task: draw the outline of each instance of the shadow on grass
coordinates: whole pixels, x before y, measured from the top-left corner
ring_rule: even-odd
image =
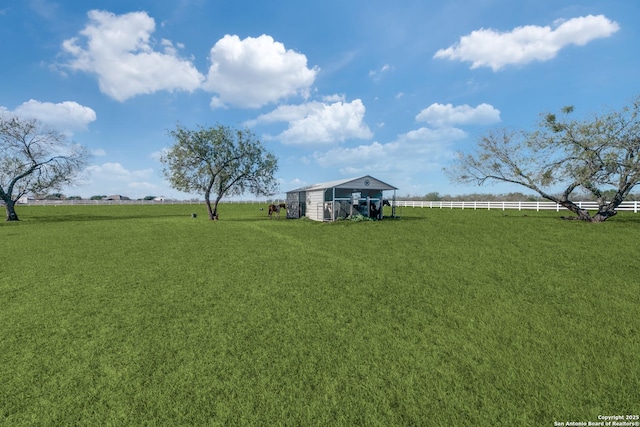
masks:
[[[177,219],[181,218],[185,221],[204,221],[213,223],[222,222],[272,222],[276,223],[301,222],[312,224],[341,224],[361,222],[373,223],[378,221],[354,221],[345,219],[329,222],[314,221],[306,218],[293,219],[281,217],[271,219],[265,216],[240,215],[236,216],[231,215],[223,217],[217,221],[212,221],[205,215],[194,218],[191,213],[172,213],[142,214],[137,213],[108,215],[92,214],[74,214],[28,215],[22,215],[19,222],[15,223],[10,222],[5,224],[34,223],[78,222],[131,220],[150,219]],[[567,215],[560,212],[508,212],[485,218],[484,222],[499,219],[511,221],[558,221],[584,223],[580,221],[572,221],[561,217]],[[394,222],[404,222],[427,221],[441,218],[435,218],[427,212],[421,215],[401,215],[395,217],[385,216],[381,221],[385,223]],[[640,215],[629,212],[622,212],[604,222],[608,224],[613,223],[640,224]]]
[[[589,222],[581,221],[573,217],[571,213],[567,214],[566,212],[559,211],[561,212],[546,213],[538,212],[527,213],[523,212],[515,213],[506,213],[501,215],[501,218],[517,220],[555,220],[570,223],[576,223],[589,224]],[[592,223],[595,224],[627,223],[634,224],[640,224],[640,215],[629,212],[623,212],[625,213],[620,213],[610,218],[602,223]]]
[[[37,216],[23,216],[19,222],[81,222],[94,221],[117,220],[147,219],[158,218],[170,218],[183,217],[187,218],[186,216],[173,214],[169,215],[89,215],[78,215],[71,214],[69,215],[59,215]]]
[[[209,222],[213,224],[220,222],[242,222],[265,221],[271,221],[276,222],[279,220],[271,220],[267,218],[257,217],[228,217],[222,218],[216,221],[209,219],[206,215],[194,218],[190,215],[180,214],[150,215],[137,215],[133,214],[131,215],[64,215],[42,216],[34,216],[22,217],[19,222],[85,222],[93,221],[120,220],[155,219],[176,219],[180,218],[186,221],[190,221]],[[283,218],[278,221],[292,221]]]

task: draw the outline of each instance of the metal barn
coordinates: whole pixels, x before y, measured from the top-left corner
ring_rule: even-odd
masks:
[[[385,191],[394,191],[391,199],[395,200],[397,188],[368,175],[361,177],[321,183],[298,188],[287,192],[286,199],[287,218],[297,218],[306,217],[318,221],[331,221],[356,215],[382,219],[382,210],[385,200],[391,197],[383,197]]]

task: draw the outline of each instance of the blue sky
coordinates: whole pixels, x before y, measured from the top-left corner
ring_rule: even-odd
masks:
[[[470,151],[480,135],[495,127],[533,128],[541,113],[574,104],[578,116],[625,105],[640,93],[640,25],[640,2],[625,0],[592,1],[496,0],[319,1],[133,0],[90,1],[4,0],[0,5],[0,109],[51,124],[91,150],[94,156],[79,185],[64,191],[69,195],[121,194],[135,199],[149,195],[182,198],[192,197],[171,189],[163,178],[159,154],[173,142],[167,134],[179,124],[191,128],[221,125],[250,129],[279,159],[278,179],[281,193],[304,185],[370,174],[399,188],[398,195],[498,193],[523,189],[499,185],[482,187],[453,185],[443,171],[459,151]]]

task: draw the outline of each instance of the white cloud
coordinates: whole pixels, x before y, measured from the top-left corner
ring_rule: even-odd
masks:
[[[339,147],[323,152],[318,151],[313,154],[314,160],[321,166],[327,168],[338,168],[343,174],[350,175],[375,172],[392,172],[396,174],[409,174],[438,170],[453,156],[452,145],[456,141],[466,138],[467,134],[462,130],[455,128],[438,129],[434,130],[423,127],[398,136],[394,141],[384,144],[377,142],[350,148]]]
[[[331,95],[323,96],[322,99],[325,102],[329,102],[327,103],[334,102],[343,102],[347,99],[346,98],[344,94],[335,94]]]
[[[169,148],[167,147],[166,147],[159,150],[155,151],[150,154],[150,158],[159,162],[163,155],[165,155],[169,152]]]
[[[128,170],[122,164],[118,163],[107,162],[99,165],[90,165],[84,171],[85,179],[80,183],[83,191],[87,197],[94,195],[108,195],[117,194],[134,198],[140,198],[161,191],[161,187],[153,183],[154,177],[154,170],[150,168],[137,170]]]
[[[507,65],[513,64],[520,65],[535,61],[546,61],[555,57],[560,49],[572,44],[581,46],[593,40],[610,36],[619,30],[619,24],[610,20],[603,15],[572,18],[564,22],[558,21],[554,22],[555,28],[530,25],[516,28],[509,32],[499,32],[492,29],[480,29],[460,38],[459,42],[445,49],[438,50],[433,57],[472,62],[472,69],[484,66],[489,67],[496,71]]]
[[[210,104],[210,108],[213,109],[218,109],[218,108],[222,109],[226,109],[228,108],[220,98],[215,96],[211,98]]]
[[[94,177],[100,180],[105,180],[123,182],[149,178],[153,176],[153,170],[152,168],[131,171],[126,169],[119,163],[114,163],[108,162],[101,165],[91,165],[86,168],[85,171],[90,173]]]
[[[267,136],[267,139],[279,140],[285,144],[332,144],[344,141],[348,139],[369,139],[374,135],[364,122],[365,107],[359,98],[349,103],[340,101],[331,103],[314,102],[298,105],[283,105],[271,112],[260,116],[248,124],[281,122],[285,121],[290,123],[288,129],[276,136]]]
[[[72,133],[73,131],[86,130],[89,123],[95,121],[97,116],[94,110],[88,107],[84,106],[72,101],[67,101],[55,104],[48,102],[42,102],[32,99],[17,107],[13,113],[23,117],[35,118],[42,122],[52,126],[63,132]]]
[[[192,91],[199,88],[204,79],[191,62],[178,57],[176,48],[168,39],[160,42],[164,52],[154,51],[150,36],[155,30],[155,21],[144,12],[135,12],[117,16],[111,12],[93,10],[88,13],[90,23],[80,32],[80,36],[63,41],[63,49],[74,58],[66,65],[74,70],[97,74],[100,90],[107,95],[119,101],[123,101],[134,96],[164,90],[172,91],[177,90]],[[86,40],[86,46],[80,45],[80,39]]]
[[[106,156],[107,153],[106,152],[104,149],[95,149],[91,151],[91,153],[92,155],[98,157]]]
[[[274,41],[271,36],[265,35],[256,38],[248,37],[242,40],[237,35],[226,35],[213,46],[210,52],[210,67],[207,80],[203,87],[207,90],[217,93],[219,98],[212,105],[228,104],[241,107],[256,108],[293,95],[301,95],[306,97],[319,69],[315,67],[311,69],[307,68],[307,59],[305,55],[286,49],[282,43]]]
[[[373,80],[378,81],[382,78],[382,76],[388,72],[393,70],[394,68],[387,64],[385,64],[378,70],[371,70],[369,71],[369,75]]]
[[[500,122],[500,111],[490,105],[485,103],[481,104],[474,108],[467,105],[463,105],[454,107],[452,104],[445,104],[434,103],[419,113],[416,117],[417,122],[426,122],[435,127],[447,127],[457,125],[480,124],[490,124]]]

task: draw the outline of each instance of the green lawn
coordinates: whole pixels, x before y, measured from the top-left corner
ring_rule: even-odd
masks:
[[[598,415],[640,414],[640,261],[640,214],[623,213],[601,225],[559,220],[564,213],[401,208],[399,219],[325,224],[302,220],[269,220],[259,205],[221,205],[219,222],[208,221],[203,205],[19,207],[20,223],[0,223],[3,254],[0,270],[0,426],[96,425],[107,426],[319,425],[552,426],[555,421],[598,421]]]

